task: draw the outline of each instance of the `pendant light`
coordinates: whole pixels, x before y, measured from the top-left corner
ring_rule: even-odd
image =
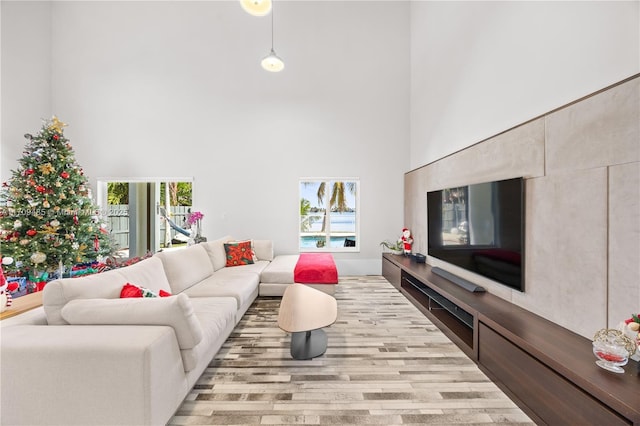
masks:
[[[271,11],[272,7],[272,0],[240,0],[241,5],[244,10],[248,13],[254,16],[265,16]]]
[[[283,60],[276,55],[274,48],[274,38],[273,11],[273,7],[271,10],[271,50],[269,54],[261,60],[261,64],[264,69],[271,72],[279,72],[283,70],[285,66]]]

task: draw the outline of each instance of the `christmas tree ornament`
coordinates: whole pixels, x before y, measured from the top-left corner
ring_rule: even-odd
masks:
[[[17,219],[14,221],[13,228],[16,229],[20,229],[18,228],[22,227],[22,223],[21,220]]]
[[[39,252],[34,252],[30,257],[31,262],[35,264],[39,264],[44,262],[45,261],[47,257],[45,253]]]
[[[57,227],[55,227],[48,225],[43,225],[43,231],[40,232],[46,235],[57,235]]]
[[[53,166],[50,164],[52,163],[47,163],[43,164],[38,166],[38,167],[41,173],[45,175],[47,175],[54,171]]]
[[[50,207],[50,204],[48,200],[46,198],[43,202],[43,207],[48,208]]]
[[[100,247],[100,243],[97,234],[94,238],[94,251],[97,252],[98,252]]]
[[[48,128],[49,130],[53,130],[57,132],[58,133],[62,133],[63,131],[63,127],[66,127],[67,125],[66,123],[62,122],[55,116],[53,116],[51,122],[51,123]]]
[[[27,235],[32,237],[36,235],[37,235],[37,231],[34,229],[29,229],[26,233]]]
[[[64,171],[60,173],[60,176],[64,179],[68,179],[70,175],[65,171]]]

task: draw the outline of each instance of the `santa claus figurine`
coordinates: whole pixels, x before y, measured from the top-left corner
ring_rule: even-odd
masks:
[[[402,232],[402,236],[400,240],[402,242],[404,254],[407,255],[411,254],[412,248],[413,238],[411,237],[411,233],[409,229],[407,228],[403,228]]]
[[[17,282],[9,284],[6,279],[4,275],[2,267],[2,263],[8,264],[11,258],[4,258],[4,263],[2,258],[0,261],[0,312],[2,312],[12,305],[12,297],[11,292],[16,290],[18,286]]]

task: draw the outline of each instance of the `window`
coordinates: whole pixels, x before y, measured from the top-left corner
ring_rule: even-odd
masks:
[[[98,193],[98,203],[106,213],[109,227],[119,249],[117,255],[124,258],[144,255],[149,252],[155,252],[172,248],[186,247],[192,232],[184,221],[192,208],[192,178],[100,178],[97,183]]]
[[[335,252],[344,251],[351,252],[359,250],[359,180],[353,178],[335,179],[315,179],[308,178],[300,180],[299,251],[330,251]]]

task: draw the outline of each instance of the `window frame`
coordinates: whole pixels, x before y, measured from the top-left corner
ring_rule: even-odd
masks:
[[[360,190],[361,192],[360,178],[356,177],[304,177],[299,179],[298,186],[298,248],[300,252],[342,252],[351,253],[360,252],[360,240],[361,236],[360,229]],[[325,240],[330,242],[323,247],[302,247],[301,243],[302,237],[306,235],[301,229],[302,216],[300,214],[300,203],[303,198],[303,184],[307,182],[319,184],[323,182],[331,188],[330,184],[334,182],[353,182],[355,185],[354,206],[348,206],[355,209],[355,224],[354,237],[356,242],[355,246],[346,247],[342,246],[338,247],[331,247],[330,240],[331,234],[331,212],[329,206],[331,191],[325,191],[323,206],[325,206],[326,215],[328,216],[327,227],[324,234]]]

